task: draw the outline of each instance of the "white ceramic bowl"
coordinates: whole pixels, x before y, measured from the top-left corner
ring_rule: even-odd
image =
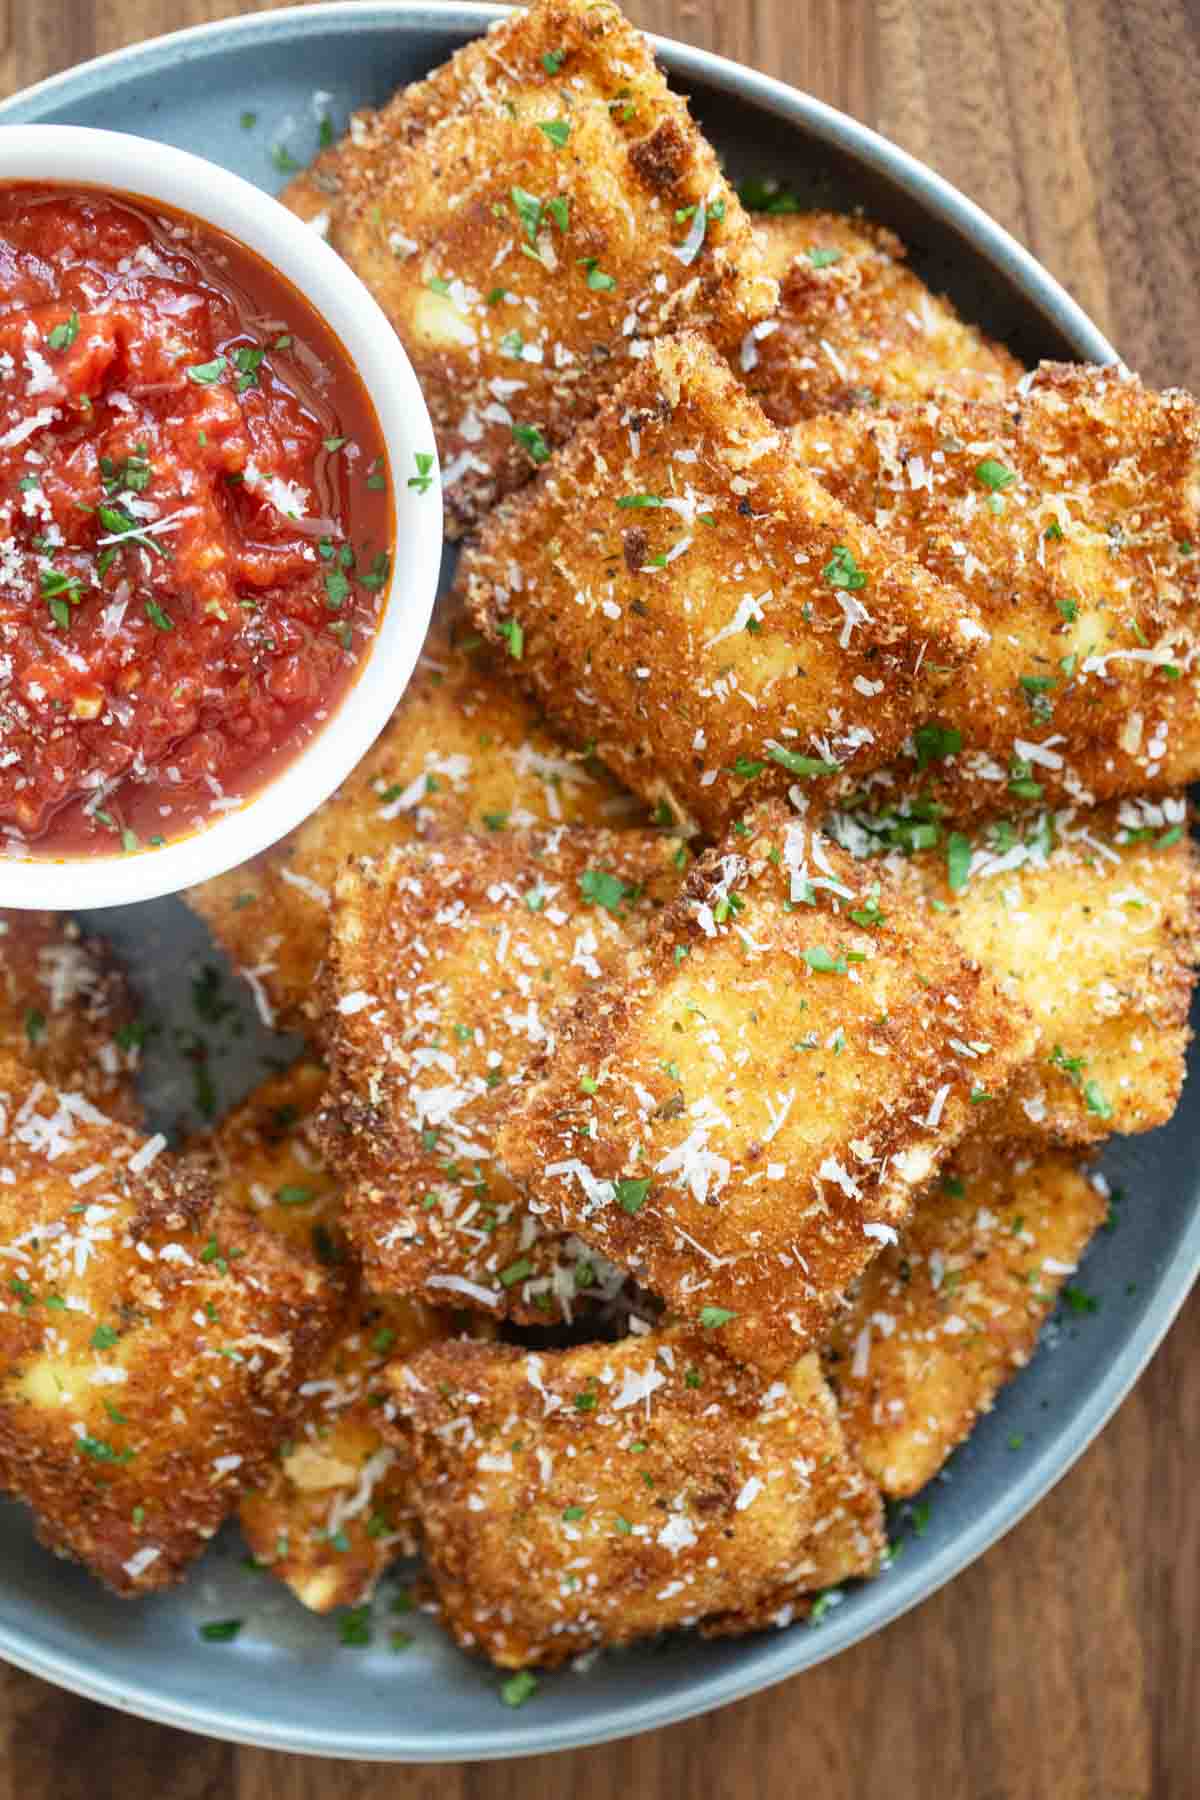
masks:
[[[328,723],[284,770],[242,805],[176,843],[132,855],[0,859],[0,906],[76,910],[141,901],[180,890],[244,862],[283,836],[319,805],[350,772],[382,729],[411,677],[425,636],[437,588],[442,542],[441,490],[436,478],[424,493],[407,485],[416,454],[434,452],[434,435],[425,404],[407,356],[380,308],[351,270],[315,232],[268,195],[220,166],[184,151],[119,133],[60,125],[0,126],[0,182],[37,181],[104,188],[176,208],[231,235],[267,261],[307,298],[340,339],[373,401],[384,439],[392,478],[396,533],[391,578],[382,600],[378,628],[358,676]]]

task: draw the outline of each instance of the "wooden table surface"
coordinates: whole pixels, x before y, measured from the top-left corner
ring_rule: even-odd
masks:
[[[1184,1800],[1200,1791],[1200,1451],[1200,1295],[1187,1307],[1143,1380],[1098,1442],[1037,1511],[950,1587],[870,1641],[788,1684],[709,1717],[603,1749],[495,1765],[376,1769],[228,1747],[118,1715],[13,1671],[0,1671],[0,1800],[80,1800],[119,1792],[124,1800],[531,1800],[661,1800],[684,1794],[722,1800],[804,1793],[825,1800]],[[1200,104],[1200,9],[1184,0],[662,0],[630,6],[641,23],[776,74],[867,121],[943,172],[1024,241],[1076,295],[1131,363],[1153,382],[1200,386],[1200,165],[1194,147]],[[10,91],[95,54],[177,27],[249,9],[229,0],[0,0],[0,91]]]

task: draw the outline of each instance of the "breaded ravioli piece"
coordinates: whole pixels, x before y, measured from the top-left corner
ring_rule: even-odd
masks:
[[[1079,803],[1182,785],[1200,772],[1195,623],[1200,589],[1200,416],[1194,399],[1180,391],[1153,392],[1119,365],[1102,368],[1043,364],[1004,406],[943,397],[906,409],[815,420],[794,429],[790,438],[806,468],[882,537],[963,594],[986,629],[977,652],[912,739],[905,771],[955,813],[1056,801]]]
[[[654,832],[606,832],[583,827],[482,838],[463,836],[395,849],[384,858],[351,863],[337,885],[328,985],[331,1067],[326,1145],[345,1182],[345,1223],[371,1286],[381,1292],[424,1292],[431,1300],[536,1320],[570,1315],[575,1298],[609,1286],[604,1262],[554,1234],[544,1237],[493,1156],[496,1131],[521,1097],[532,1061],[555,1046],[557,1010],[596,989],[681,885],[688,855],[679,840]]]
[[[776,1372],[813,1344],[847,1286],[904,1222],[912,1199],[1029,1053],[1036,1038],[1030,1021],[883,872],[857,865],[779,803],[771,803],[702,860],[647,942],[561,1022],[554,1051],[500,1130],[497,1153],[545,1224],[577,1233],[691,1320],[719,1326],[728,1352]]]
[[[367,1601],[389,1564],[418,1550],[411,1455],[400,1432],[385,1440],[379,1428],[396,1410],[381,1373],[391,1360],[451,1334],[450,1320],[412,1298],[375,1296],[361,1290],[337,1338],[300,1391],[303,1412],[265,1477],[242,1497],[238,1514],[241,1531],[257,1561],[286,1584],[301,1603],[318,1614]]]
[[[618,822],[639,817],[636,806],[597,764],[567,750],[547,732],[517,684],[505,679],[473,630],[445,613],[435,622],[409,687],[387,727],[343,785],[289,836],[250,862],[189,891],[187,899],[253,987],[266,1024],[298,1025],[314,1034],[320,1026],[314,983],[328,942],[329,912],[334,878],[350,856],[382,853],[387,847],[440,829],[489,831],[554,822]]]
[[[1196,851],[1187,834],[1187,804],[1180,799],[1130,800],[1094,810],[1070,809],[948,836],[943,846],[914,856],[907,871],[963,953],[979,963],[1005,995],[1031,1014],[1039,1035],[1034,1054],[990,1112],[990,1131],[999,1139],[1044,1138],[1063,1143],[1099,1142],[1110,1134],[1146,1132],[1169,1121],[1179,1100],[1189,1040],[1188,1012],[1200,951],[1200,883]]]
[[[973,1140],[920,1201],[899,1245],[887,1247],[866,1273],[824,1350],[825,1368],[838,1396],[843,1428],[853,1453],[889,1497],[911,1496],[930,1481],[1004,1385],[1029,1359],[1060,1289],[1108,1212],[1103,1188],[1091,1182],[1063,1153],[1013,1151],[989,1136]]]
[[[165,1152],[161,1136],[146,1140],[99,1112],[82,1094],[55,1090],[13,1059],[0,1061],[0,1257],[5,1267],[0,1314],[0,1485],[32,1507],[40,1539],[57,1553],[77,1559],[121,1595],[143,1593],[177,1581],[270,1458],[296,1411],[297,1396],[336,1321],[340,1299],[316,1263],[257,1227],[240,1210],[214,1201],[211,1177],[201,1161]]]
[[[335,1271],[347,1294],[347,1309],[330,1344],[299,1391],[297,1418],[269,1466],[240,1501],[238,1515],[243,1535],[258,1562],[289,1587],[302,1604],[319,1613],[366,1601],[389,1563],[417,1548],[411,1496],[411,1459],[400,1444],[384,1442],[378,1421],[392,1403],[377,1377],[387,1360],[451,1332],[451,1319],[412,1299],[375,1297],[362,1288],[340,1229],[340,1190],[320,1151],[314,1127],[327,1076],[319,1065],[304,1060],[257,1088],[213,1133],[209,1147],[226,1202],[243,1208],[275,1234],[312,1248]]]
[[[905,264],[905,248],[892,232],[857,218],[819,212],[763,216],[755,222],[769,272],[780,281],[780,306],[770,320],[751,328],[734,363],[770,418],[785,426],[826,413],[843,413],[887,403],[915,401],[938,389],[991,401],[1001,400],[1024,372],[1016,357],[959,318],[949,299],[935,295]]]
[[[139,1124],[142,1116],[135,1085],[144,1033],[130,989],[106,945],[97,937],[84,934],[74,920],[60,913],[0,909],[0,1045],[27,1059],[47,1080],[82,1092],[91,1102],[130,1124]]]
[[[335,186],[317,217],[329,240],[373,292],[408,351],[429,407],[440,453],[448,532],[457,536],[565,441],[659,334],[687,324],[706,330],[729,352],[777,300],[750,222],[682,99],[669,91],[647,40],[612,5],[578,0],[540,0],[468,46],[428,82],[406,91],[374,118],[359,114],[347,151],[326,161],[297,193],[297,207],[312,220],[315,194]]]
[[[771,1384],[723,1354],[714,1335],[670,1331],[556,1354],[468,1344],[435,1346],[388,1371],[399,1410],[415,1433],[418,1505],[440,1615],[457,1643],[505,1667],[552,1666],[583,1652],[691,1624],[729,1634],[788,1623],[806,1613],[812,1592],[875,1571],[884,1544],[878,1493],[845,1452],[833,1401],[812,1355]]]
[[[815,482],[707,343],[694,332],[656,343],[634,373],[527,491],[494,513],[460,563],[459,582],[483,631],[512,656],[519,671],[570,741],[593,748],[636,792],[715,832],[763,791],[819,779],[842,784],[894,758],[918,713],[935,709],[944,686],[981,632],[969,605],[888,544]]]

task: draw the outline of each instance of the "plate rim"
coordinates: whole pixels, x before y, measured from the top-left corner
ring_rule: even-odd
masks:
[[[28,1630],[0,1619],[0,1654],[15,1666],[80,1695],[151,1721],[249,1746],[313,1756],[385,1762],[455,1762],[501,1759],[598,1745],[698,1716],[743,1698],[811,1668],[878,1632],[936,1592],[1014,1527],[1074,1465],[1140,1378],[1180,1310],[1200,1269],[1200,1207],[1198,1203],[1173,1252],[1155,1275],[1162,1304],[1143,1313],[1123,1349],[1079,1403],[1064,1454],[1062,1442],[1047,1445],[976,1517],[930,1557],[917,1579],[895,1572],[878,1590],[878,1601],[868,1620],[832,1618],[816,1636],[781,1633],[746,1665],[699,1676],[686,1696],[615,1703],[587,1722],[538,1723],[532,1714],[485,1729],[426,1735],[407,1726],[386,1736],[328,1722],[310,1729],[286,1726],[276,1730],[201,1699],[185,1703],[138,1691],[85,1665],[75,1653],[31,1642]],[[700,47],[648,33],[674,77],[701,82],[810,133],[877,171],[968,240],[974,250],[1015,282],[1088,360],[1115,361],[1118,354],[1078,303],[1026,248],[951,182],[871,128],[791,85]],[[466,0],[431,6],[418,0],[322,0],[318,2],[191,25],[100,55],[18,91],[0,103],[0,122],[71,91],[97,92],[108,76],[212,40],[260,34],[268,39],[301,27],[392,21],[398,30],[479,33],[512,8]]]

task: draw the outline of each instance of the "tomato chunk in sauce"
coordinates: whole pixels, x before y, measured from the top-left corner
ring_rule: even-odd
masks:
[[[248,249],[203,222],[101,190],[0,186],[0,848],[9,855],[125,854],[181,837],[252,794],[300,752],[344,698],[369,647],[389,574],[394,520],[383,440],[370,400],[340,341],[295,288]]]

